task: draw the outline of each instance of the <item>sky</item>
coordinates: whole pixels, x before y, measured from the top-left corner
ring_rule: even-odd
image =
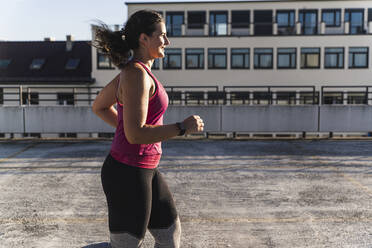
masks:
[[[126,0],[32,0],[0,0],[0,40],[11,41],[28,41],[43,40],[47,37],[52,37],[56,40],[65,40],[67,35],[72,35],[74,40],[91,40],[91,24],[98,20],[102,21],[109,25],[122,24],[127,20],[127,10],[125,2],[170,2],[166,0]],[[182,0],[191,2],[194,0]]]

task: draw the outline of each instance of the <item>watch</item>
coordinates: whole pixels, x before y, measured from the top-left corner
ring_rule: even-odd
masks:
[[[179,128],[179,132],[178,136],[181,136],[185,134],[186,130],[186,129],[183,122],[178,122],[176,123],[178,130]]]

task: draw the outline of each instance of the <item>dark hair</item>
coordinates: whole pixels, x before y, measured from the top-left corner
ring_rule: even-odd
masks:
[[[119,69],[123,68],[128,61],[130,54],[131,49],[137,49],[139,46],[139,37],[141,33],[145,33],[150,37],[156,29],[155,24],[165,21],[158,12],[151,10],[140,10],[131,15],[127,22],[122,30],[118,31],[112,31],[107,25],[103,23],[97,28],[95,37],[93,45],[103,53],[109,56],[111,60]]]

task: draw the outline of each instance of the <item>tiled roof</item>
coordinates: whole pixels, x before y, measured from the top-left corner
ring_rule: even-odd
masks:
[[[93,83],[94,81],[91,76],[92,69],[91,56],[91,48],[88,41],[73,41],[73,46],[71,51],[66,51],[66,41],[40,41],[10,42],[4,41],[0,43],[0,59],[11,59],[10,64],[5,68],[0,68],[0,84],[13,83],[18,83],[22,84],[29,83],[51,83],[55,84],[84,83]],[[80,59],[79,63],[76,69],[66,69],[66,64],[70,58]],[[46,59],[41,69],[30,69],[33,59]]]

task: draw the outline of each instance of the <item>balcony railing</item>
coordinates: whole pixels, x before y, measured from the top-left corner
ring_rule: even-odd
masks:
[[[372,21],[359,24],[355,24],[348,22],[341,23],[340,26],[331,27],[327,27],[324,22],[316,23],[307,23],[303,25],[299,22],[288,26],[282,26],[275,22],[271,23],[225,23],[211,24],[205,23],[183,24],[179,24],[171,26],[168,26],[168,36],[172,37],[193,36],[254,36],[267,35],[271,36],[282,35],[349,35],[368,34],[372,34]]]
[[[169,99],[169,105],[272,105],[323,105],[334,104],[353,105],[357,104],[372,105],[372,85],[364,86],[322,86],[319,91],[313,86],[295,86],[224,86],[221,91],[218,86],[165,86]],[[3,105],[17,106],[22,105],[65,105],[88,106],[92,104],[102,87],[14,87],[0,86],[0,106]]]

